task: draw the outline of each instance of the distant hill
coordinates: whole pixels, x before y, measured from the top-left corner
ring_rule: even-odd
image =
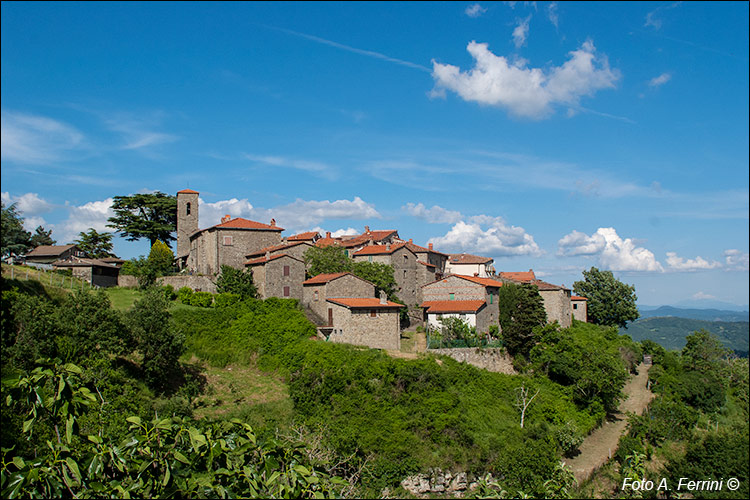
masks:
[[[697,319],[674,317],[645,317],[628,324],[628,329],[621,328],[619,333],[629,335],[633,340],[640,341],[648,339],[658,343],[668,350],[680,350],[686,345],[685,337],[697,330],[704,329],[717,336],[725,346],[736,351],[749,351],[750,323],[747,321],[709,321]]]
[[[695,319],[709,321],[738,322],[746,322],[750,321],[750,314],[747,310],[742,312],[717,309],[708,309],[680,308],[669,306],[660,306],[656,308],[645,306],[639,308],[641,318],[660,317],[671,317]]]

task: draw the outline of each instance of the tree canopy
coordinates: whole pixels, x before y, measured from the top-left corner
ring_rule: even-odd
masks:
[[[23,228],[23,222],[24,220],[18,211],[15,202],[6,208],[4,204],[1,204],[2,209],[1,232],[1,242],[2,256],[21,255],[25,253],[31,246],[31,234]]]
[[[254,285],[252,272],[248,270],[239,270],[227,265],[221,265],[221,273],[217,279],[216,283],[217,293],[231,293],[236,294],[243,298],[256,298],[257,291]]]
[[[100,233],[91,227],[87,232],[83,232],[79,233],[79,238],[73,242],[89,258],[100,259],[98,258],[114,257],[112,240],[113,236],[111,233]]]
[[[56,241],[51,238],[52,229],[46,230],[41,226],[37,226],[35,233],[31,236],[30,241],[31,246],[35,248],[39,246],[46,245],[55,245]]]
[[[351,271],[352,261],[347,255],[346,250],[341,247],[332,245],[324,248],[316,247],[312,247],[305,252],[304,259],[307,269],[308,277],[312,277],[322,274]]]
[[[169,246],[170,241],[177,239],[171,234],[176,230],[177,214],[177,204],[176,197],[156,191],[155,193],[139,194],[128,196],[114,196],[112,207],[116,215],[108,219],[108,226],[115,229],[130,241],[134,241],[143,238],[147,238],[152,246],[158,240],[164,242]]]
[[[590,322],[600,325],[626,327],[627,322],[636,320],[639,316],[636,304],[635,286],[625,284],[616,279],[611,271],[601,271],[593,267],[588,271],[583,271],[584,280],[574,282],[573,287],[575,293],[588,299],[588,317]]]
[[[499,290],[498,294],[499,314],[499,321],[502,331],[502,338],[509,352],[514,355],[519,354],[527,356],[536,341],[535,329],[542,327],[546,324],[547,319],[542,299],[535,285],[525,285],[506,283]]]

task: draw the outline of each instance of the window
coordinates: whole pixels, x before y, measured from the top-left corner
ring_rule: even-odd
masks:
[[[223,236],[223,245],[226,246],[232,246],[232,236]]]
[[[319,299],[319,291],[315,290],[317,291],[314,291],[313,298],[314,301],[318,301]]]
[[[493,294],[490,294],[490,304],[493,304],[493,300],[494,296]]]
[[[283,296],[285,297],[289,297],[290,295],[290,287],[288,286],[284,286],[283,289]]]
[[[186,205],[186,215],[190,215],[191,213],[191,203],[188,202]]]
[[[578,308],[578,304],[573,304],[573,309],[577,309]]]
[[[368,257],[368,262],[372,262],[373,261],[373,257],[371,256]]]
[[[285,277],[290,275],[290,266],[288,265],[284,265],[283,268],[283,276],[285,276]]]
[[[373,309],[373,310],[370,311],[370,317],[374,317],[373,318],[377,316],[377,311]]]
[[[449,300],[455,300],[455,295],[454,293],[450,293],[449,296]]]

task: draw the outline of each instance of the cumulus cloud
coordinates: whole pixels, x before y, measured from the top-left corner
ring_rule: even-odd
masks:
[[[688,272],[702,270],[713,269],[721,267],[721,263],[715,261],[709,262],[701,257],[699,256],[694,259],[685,259],[677,256],[676,252],[667,252],[667,265],[669,266],[669,270],[676,271],[686,271]]]
[[[663,266],[656,260],[652,252],[644,248],[636,246],[632,239],[622,239],[616,232],[614,228],[600,228],[591,236],[577,231],[573,231],[558,241],[558,255],[567,256],[589,255],[597,257],[602,267],[614,271],[647,271],[664,272]]]
[[[712,295],[699,291],[691,296],[692,299],[697,300],[712,300],[716,299],[716,297]]]
[[[525,45],[529,30],[529,23],[531,18],[531,14],[524,19],[519,19],[517,25],[514,29],[512,33],[514,44],[517,49]]]
[[[62,122],[41,116],[2,110],[0,117],[0,153],[2,160],[13,161],[21,163],[40,164],[56,162],[66,158],[71,152],[81,149],[84,144],[84,135],[75,128]]]
[[[216,202],[210,203],[205,202],[202,198],[199,198],[199,227],[203,228],[210,227],[219,223],[224,215],[229,215],[233,218],[240,217],[245,218],[249,218],[253,217],[253,205],[246,199],[238,199],[234,198],[227,200],[221,200]],[[258,221],[267,223],[270,221]]]
[[[338,237],[350,235],[357,235],[361,234],[361,231],[351,227],[345,229],[341,228],[337,230],[331,232],[331,237],[335,238]],[[321,236],[325,237],[328,230],[324,229],[319,226],[309,230],[318,232]]]
[[[737,249],[729,249],[724,252],[726,267],[731,270],[747,271],[750,270],[750,254],[744,253]]]
[[[67,242],[71,242],[78,238],[80,232],[84,232],[92,228],[99,232],[106,232],[111,233],[115,231],[111,228],[107,227],[107,220],[115,215],[111,207],[113,200],[111,197],[104,200],[89,202],[79,206],[68,206],[68,218],[59,225],[59,235],[58,243]]]
[[[14,203],[19,213],[24,220],[23,225],[24,229],[33,232],[38,226],[42,226],[48,229],[52,228],[41,215],[47,213],[51,212],[55,209],[54,205],[40,198],[37,193],[26,193],[20,196],[12,196],[7,192],[1,192],[2,201],[6,207]]]
[[[523,60],[510,62],[504,57],[493,54],[488,48],[488,44],[471,41],[466,48],[475,60],[474,67],[467,71],[462,71],[459,67],[433,61],[433,77],[435,84],[431,96],[445,96],[445,90],[451,90],[467,101],[504,108],[516,116],[539,119],[551,114],[554,104],[577,105],[582,96],[593,95],[596,91],[607,88],[613,88],[620,75],[618,70],[610,68],[606,56],[597,56],[594,44],[590,41],[584,42],[579,49],[569,53],[569,59],[562,65],[546,70],[539,68],[529,68]]]
[[[428,241],[443,251],[454,252],[466,252],[484,254],[489,254],[495,256],[541,256],[543,253],[536,243],[531,235],[527,234],[523,228],[509,225],[500,217],[476,216],[468,219],[468,222],[463,220],[459,221],[443,236],[432,238]]]
[[[422,219],[429,223],[455,223],[461,220],[463,217],[461,213],[456,211],[451,211],[436,205],[429,209],[427,209],[423,203],[413,204],[415,203],[409,203],[401,208],[412,216]]]
[[[470,17],[475,18],[480,16],[488,10],[480,5],[481,4],[476,3],[469,6],[465,9],[465,14]]]
[[[671,78],[671,73],[665,72],[660,75],[649,80],[648,85],[651,87],[658,87],[668,82]]]

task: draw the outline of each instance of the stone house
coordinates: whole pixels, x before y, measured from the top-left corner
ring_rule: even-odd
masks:
[[[430,314],[434,315],[434,322],[443,314],[473,314],[476,328],[478,333],[487,333],[491,325],[499,325],[499,316],[498,293],[502,283],[490,278],[458,275],[449,275],[444,278],[422,286],[423,301],[420,306],[425,309],[425,314],[429,322]],[[451,307],[445,302],[465,302]]]
[[[326,302],[330,312],[331,328],[321,328],[323,334],[327,333],[327,340],[334,342],[346,343],[380,349],[400,350],[400,334],[399,311],[402,305],[387,300],[385,293],[381,291],[381,298],[328,298]]]
[[[331,326],[333,322],[333,311],[326,299],[333,298],[375,298],[375,286],[371,283],[347,272],[321,274],[302,282],[302,304],[309,309],[320,319],[321,323]]]
[[[472,327],[477,327],[479,317],[479,323],[486,322],[484,311],[487,307],[486,301],[480,300],[439,300],[437,301],[426,301],[421,305],[425,308],[426,320],[427,326],[440,329],[442,325],[439,320],[444,318],[455,317],[466,321]]]
[[[417,264],[418,259],[416,254],[408,247],[409,243],[387,243],[382,245],[368,245],[357,251],[351,256],[354,262],[367,262],[378,263],[392,266],[394,271],[394,278],[399,289],[397,293],[399,299],[411,308],[417,307],[420,302],[418,291],[419,284],[418,277],[418,271],[422,271],[424,266]]]
[[[493,265],[494,260],[491,258],[478,256],[465,253],[459,254],[448,254],[448,258],[445,267],[445,273],[458,275],[475,276],[486,278],[494,275],[495,271]]]
[[[118,279],[120,267],[113,263],[106,262],[99,259],[91,259],[72,256],[67,259],[53,262],[52,266],[57,269],[71,269],[73,276],[88,282],[93,286],[100,287],[109,287],[118,286]]]
[[[305,232],[290,236],[284,240],[287,242],[297,242],[302,241],[310,243],[313,246],[321,237],[319,233],[315,231],[311,231],[309,232]]]
[[[269,225],[241,218],[232,218],[228,215],[224,216],[219,224],[203,229],[198,230],[198,192],[190,190],[182,190],[177,193],[177,253],[176,260],[179,268],[205,275],[214,275],[219,273],[222,265],[228,265],[237,269],[242,269],[247,259],[247,255],[269,246],[280,244],[283,228],[277,227],[273,218]]]
[[[246,258],[250,260],[261,258],[267,255],[272,256],[279,254],[285,254],[300,260],[304,261],[304,255],[307,250],[313,247],[313,244],[305,240],[300,240],[298,241],[288,241],[280,244],[267,247],[246,255]]]
[[[35,248],[24,257],[25,263],[32,266],[35,264],[50,265],[56,261],[69,259],[74,257],[79,258],[85,258],[84,253],[73,243],[68,245],[42,245]],[[40,268],[45,266],[36,266]]]
[[[305,265],[302,260],[287,254],[281,254],[267,255],[262,257],[249,260],[244,265],[253,272],[253,282],[261,299],[266,299],[270,297],[291,298],[302,301],[302,292],[305,275]]]
[[[325,247],[333,245],[340,246],[346,249],[347,256],[351,257],[355,253],[363,247],[371,245],[381,245],[399,243],[403,243],[396,230],[379,230],[371,231],[369,226],[365,226],[365,231],[359,235],[349,235],[338,237],[332,237],[330,232],[327,232],[325,237],[316,241],[316,246],[321,247]]]
[[[571,295],[571,290],[561,286],[545,282],[536,278],[535,273],[531,269],[527,272],[502,272],[499,274],[501,281],[506,282],[520,284],[529,284],[536,285],[542,298],[547,318],[548,324],[557,321],[562,328],[566,328],[572,325],[571,314],[572,314]]]
[[[571,310],[572,318],[578,321],[587,322],[587,298],[578,296],[571,296]]]

